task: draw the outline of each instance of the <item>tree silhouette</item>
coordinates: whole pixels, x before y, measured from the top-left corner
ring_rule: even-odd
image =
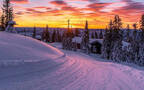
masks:
[[[35,38],[36,38],[36,27],[34,25],[32,37]]]

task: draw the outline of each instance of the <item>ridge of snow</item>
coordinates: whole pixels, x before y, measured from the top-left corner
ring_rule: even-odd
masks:
[[[0,32],[0,65],[3,64],[1,65],[13,64],[17,64],[27,62],[35,62],[43,60],[51,60],[59,57],[65,55],[62,52],[55,48],[43,42],[33,39],[29,37],[24,36],[16,34],[4,32]]]

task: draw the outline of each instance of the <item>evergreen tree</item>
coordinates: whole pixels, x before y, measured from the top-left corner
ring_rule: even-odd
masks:
[[[78,28],[76,28],[75,31],[75,36],[79,36],[80,32]]]
[[[46,42],[50,42],[50,37],[49,28],[47,24],[46,27],[46,28],[44,32],[44,35]]]
[[[5,20],[4,14],[2,14],[0,18],[0,26],[2,30],[0,31],[4,31],[5,29],[5,24],[4,20]]]
[[[121,57],[123,57],[122,52],[122,37],[120,29],[122,28],[122,25],[120,17],[117,15],[115,15],[115,17],[113,21],[113,25],[112,38],[111,40],[113,41],[112,44],[113,44],[112,47],[112,55],[111,59],[119,62],[120,61],[124,58]]]
[[[45,31],[44,29],[41,35],[41,40],[44,41],[45,41]]]
[[[61,42],[62,40],[61,34],[60,33],[58,29],[57,32],[57,42]]]
[[[130,28],[129,24],[127,25],[126,36],[125,37],[127,42],[130,42]]]
[[[89,54],[90,53],[89,40],[89,32],[88,25],[88,21],[86,21],[85,28],[82,38],[82,44],[81,42],[82,48],[85,52]]]
[[[101,29],[99,36],[99,39],[103,39],[103,34]]]
[[[26,36],[26,29],[24,28],[23,32],[24,30],[24,36]]]
[[[56,30],[54,30],[52,34],[52,42],[56,42]]]
[[[141,31],[140,35],[139,48],[140,46],[139,53],[139,62],[138,60],[139,65],[144,65],[144,15],[142,15],[140,22],[140,27]]]
[[[35,38],[36,38],[36,27],[34,25],[32,37]]]
[[[91,34],[91,38],[94,39],[95,37],[93,31]]]
[[[133,24],[134,29],[133,33],[132,37],[133,35],[133,39],[134,41],[137,37],[137,24],[135,24],[137,23]]]
[[[131,38],[131,40],[130,44],[131,42],[130,47],[129,54],[130,52],[129,58],[130,56],[130,60],[127,61],[138,63],[137,62],[139,59],[139,42],[137,36],[138,35],[137,32],[137,24],[133,24],[134,29],[132,37],[134,38]]]
[[[98,39],[98,36],[96,31],[95,34],[95,39]]]
[[[13,20],[13,8],[10,2],[10,0],[3,0],[2,10],[2,14],[1,19],[2,17],[1,21],[1,25],[5,30],[6,26],[7,28],[8,22]]]
[[[113,44],[112,46],[113,42],[112,44],[112,29],[113,31],[112,26],[113,24],[111,20],[109,23],[109,29],[106,28],[105,32],[106,30],[104,37],[102,48],[102,57],[106,59],[110,59],[111,57]]]
[[[72,30],[70,28],[70,20],[68,20],[68,27],[67,32],[66,30],[63,34],[63,39],[62,43],[63,49],[70,50],[72,50],[72,39],[74,35],[73,34]]]

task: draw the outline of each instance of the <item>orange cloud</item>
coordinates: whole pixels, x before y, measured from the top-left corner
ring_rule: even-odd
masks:
[[[28,0],[11,0],[12,3],[25,4],[29,2]]]

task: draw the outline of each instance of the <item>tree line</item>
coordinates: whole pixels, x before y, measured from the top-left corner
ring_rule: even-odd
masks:
[[[102,57],[109,60],[109,59],[112,60],[119,62],[123,62],[124,61],[126,62],[135,63],[139,65],[144,65],[144,15],[142,15],[140,22],[140,26],[138,30],[137,24],[133,24],[134,30],[131,36],[130,33],[129,25],[126,27],[128,27],[125,33],[126,33],[124,36],[124,31],[122,29],[122,22],[121,18],[117,15],[116,15],[113,20],[110,20],[109,25],[109,27],[104,31],[106,31],[103,42],[102,53]],[[126,48],[123,48],[123,41],[127,41],[130,45]]]

